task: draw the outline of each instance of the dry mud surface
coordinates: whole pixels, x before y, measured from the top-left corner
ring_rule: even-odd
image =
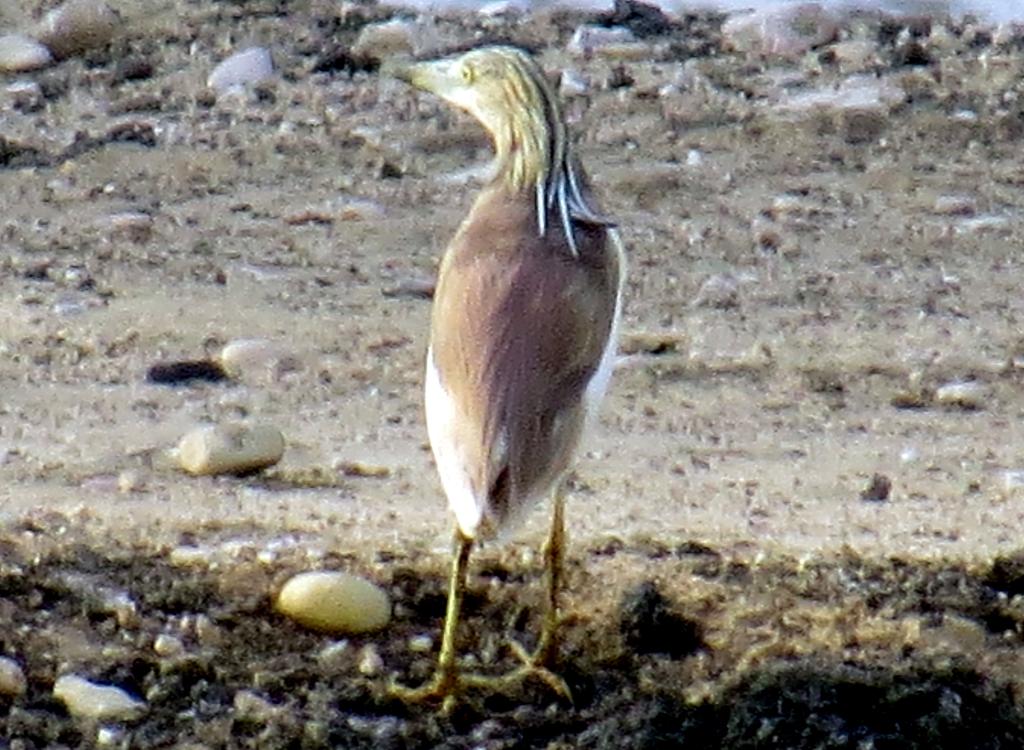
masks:
[[[176,2],[151,16],[135,11],[115,41],[29,76],[39,91],[4,94],[0,154],[0,652],[22,665],[27,690],[0,698],[0,747],[454,748],[1024,748],[1024,561],[1021,557],[1024,298],[1021,294],[1024,45],[955,23],[944,36],[861,18],[855,32],[870,43],[867,63],[829,44],[789,62],[721,51],[721,18],[695,17],[644,40],[646,54],[578,59],[565,51],[580,16],[442,19],[426,31],[446,46],[500,37],[532,46],[550,70],[573,67],[591,86],[568,105],[582,156],[631,253],[622,360],[604,412],[571,485],[567,621],[560,668],[576,698],[570,706],[534,684],[511,696],[470,695],[449,718],[388,699],[388,680],[414,684],[430,674],[443,609],[449,523],[425,443],[419,394],[431,279],[438,256],[471,201],[489,144],[469,119],[376,73],[374,61],[345,53],[362,26],[390,13],[323,2]],[[463,649],[483,671],[510,669],[509,638],[531,643],[538,628],[542,511],[517,534],[474,557]],[[396,617],[384,632],[338,644],[273,614],[270,596],[291,573],[320,566],[361,572],[391,591]],[[270,421],[287,436],[285,460],[261,476],[193,479],[178,472],[168,451],[191,425],[213,421]],[[201,358],[238,338],[264,338],[273,352],[229,382],[162,386],[145,380],[155,362]],[[119,686],[147,703],[133,721],[99,724],[70,716],[51,688],[67,672]],[[251,43],[271,47],[279,75],[241,96],[214,97],[204,82],[217,61]],[[806,103],[854,75],[886,95],[858,110]]]

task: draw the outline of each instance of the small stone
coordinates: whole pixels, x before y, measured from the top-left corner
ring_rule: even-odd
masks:
[[[273,62],[269,51],[261,47],[252,47],[231,55],[216,66],[210,74],[207,80],[207,85],[219,93],[224,93],[232,89],[255,85],[270,78],[274,72]]]
[[[361,650],[358,662],[358,671],[363,675],[367,677],[374,677],[378,675],[383,671],[384,665],[383,660],[374,644],[368,644]]]
[[[436,281],[434,277],[422,276],[409,276],[398,280],[391,286],[382,289],[382,293],[385,297],[398,298],[431,299],[435,291]]]
[[[334,641],[329,643],[321,649],[317,656],[317,660],[320,666],[327,671],[337,673],[345,671],[350,667],[355,657],[351,652],[350,645],[347,640]]]
[[[559,85],[559,92],[562,97],[568,98],[586,95],[590,89],[590,82],[579,72],[572,69],[564,69],[561,75]]]
[[[395,18],[388,21],[368,24],[361,29],[351,49],[352,55],[359,58],[383,59],[398,56],[412,56],[423,55],[438,48],[440,44],[434,24],[426,19],[416,21],[400,18]]]
[[[567,51],[572,55],[582,57],[589,57],[597,53],[623,45],[632,45],[636,40],[635,36],[629,29],[622,27],[608,27],[593,25],[583,25],[576,29],[567,45]]]
[[[46,67],[52,64],[53,58],[49,49],[38,41],[26,35],[14,33],[0,36],[0,72],[26,72]]]
[[[974,216],[978,207],[975,200],[968,196],[956,195],[945,195],[937,198],[933,207],[933,211],[938,214],[952,216]]]
[[[96,745],[99,747],[114,747],[122,744],[125,736],[125,731],[121,727],[113,726],[100,726],[96,732]]]
[[[233,706],[236,717],[240,719],[261,723],[274,719],[278,712],[278,708],[265,698],[250,690],[240,690],[234,695]]]
[[[299,574],[288,580],[278,595],[275,605],[276,610],[306,627],[320,632],[354,634],[378,630],[387,624],[391,615],[391,605],[387,594],[375,584],[362,578],[341,571],[312,571]]]
[[[835,38],[838,31],[838,25],[834,16],[817,3],[778,4],[761,10],[730,16],[722,26],[723,45],[728,49],[768,57],[779,57],[792,60],[797,59],[809,50],[829,42]]]
[[[66,3],[48,13],[41,24],[38,34],[39,39],[58,58],[63,59],[97,47],[101,47],[110,42],[123,23],[119,13],[102,0],[69,0]]]
[[[1006,470],[1002,472],[1003,484],[1003,489],[1006,495],[1011,495],[1016,494],[1024,490],[1024,469],[1014,469],[1010,470]]]
[[[27,688],[27,681],[24,672],[18,663],[14,660],[8,657],[0,657],[0,695],[4,695],[14,697],[24,694]]]
[[[42,107],[44,98],[41,86],[36,81],[19,80],[11,83],[4,88],[4,98],[8,100],[12,106],[23,111],[36,111]]]
[[[223,630],[206,614],[198,614],[195,619],[195,623],[194,628],[196,637],[200,645],[206,647],[216,647],[222,645],[224,638]]]
[[[1012,228],[1009,217],[1004,215],[993,215],[989,214],[964,218],[956,222],[955,229],[956,233],[969,235],[994,233],[1001,234],[1009,234]]]
[[[53,689],[53,696],[63,702],[72,716],[101,721],[126,721],[139,717],[145,710],[147,705],[116,686],[100,685],[75,675],[65,675],[56,680]]]
[[[275,426],[258,424],[253,426],[241,425],[211,425],[199,427],[184,435],[178,446],[178,462],[186,472],[196,475],[244,474],[272,466],[282,459],[285,446],[283,435]]]
[[[230,341],[222,348],[218,358],[219,364],[230,377],[237,378],[241,377],[245,374],[251,375],[256,373],[269,371],[281,358],[281,354],[277,346],[267,339],[238,339]]]
[[[185,650],[183,642],[175,636],[166,633],[162,633],[154,640],[153,649],[156,654],[162,657],[171,657],[181,655]]]
[[[410,638],[408,644],[409,651],[416,653],[429,653],[433,648],[434,641],[432,637],[428,635],[418,635]]]
[[[145,487],[145,480],[140,471],[133,469],[129,469],[118,473],[117,482],[118,491],[123,494],[127,494],[142,491]]]
[[[371,478],[386,478],[390,476],[391,472],[390,468],[386,466],[370,464],[364,462],[338,459],[332,462],[332,468],[346,476],[352,477]]]
[[[702,284],[693,302],[695,307],[706,307],[718,309],[725,309],[737,307],[739,303],[739,281],[731,274],[714,274],[706,279]]]
[[[882,474],[876,473],[872,477],[868,485],[860,492],[860,498],[865,501],[874,502],[884,502],[888,500],[891,492],[892,484],[891,480],[886,476]]]
[[[983,408],[987,399],[988,389],[983,385],[974,381],[956,381],[939,386],[935,392],[935,402],[943,405],[961,408],[967,410],[974,410]]]
[[[177,567],[189,567],[209,564],[210,556],[210,551],[202,547],[191,545],[181,545],[173,549],[169,552],[168,557],[170,564]]]
[[[881,62],[877,53],[877,45],[874,41],[866,40],[849,40],[841,42],[837,42],[830,48],[834,59],[843,73],[855,73],[864,72],[880,66]]]
[[[110,236],[114,238],[122,238],[137,244],[146,243],[153,235],[153,216],[142,212],[128,211],[109,215],[105,219],[105,223],[109,231]]]

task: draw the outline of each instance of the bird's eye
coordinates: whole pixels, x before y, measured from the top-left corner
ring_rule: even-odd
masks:
[[[465,83],[469,84],[473,82],[475,77],[475,73],[472,67],[468,65],[463,65],[461,69],[462,77]]]

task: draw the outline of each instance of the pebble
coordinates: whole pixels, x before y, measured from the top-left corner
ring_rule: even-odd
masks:
[[[111,237],[123,238],[137,244],[146,243],[153,235],[153,217],[147,213],[132,211],[127,211],[108,215],[103,221]]]
[[[582,25],[575,30],[567,45],[567,51],[572,55],[582,57],[588,57],[594,54],[617,48],[622,45],[631,45],[636,42],[635,36],[629,29],[622,27],[608,27],[593,25]],[[646,45],[642,45],[646,50]]]
[[[370,632],[384,627],[391,617],[391,605],[387,594],[375,584],[362,578],[341,571],[311,571],[298,574],[286,582],[278,595],[275,605],[276,610],[307,628],[323,632],[352,634]]]
[[[183,642],[177,637],[163,632],[154,639],[153,649],[156,654],[163,657],[171,657],[181,655],[185,650]]]
[[[230,90],[256,84],[266,80],[272,76],[274,72],[273,62],[270,53],[266,48],[258,47],[251,47],[231,55],[216,66],[210,74],[207,80],[207,85],[219,93],[225,93]]]
[[[697,307],[705,307],[717,309],[726,309],[738,306],[739,302],[739,282],[736,277],[731,274],[715,274],[707,278],[702,284],[692,304]]]
[[[103,46],[112,40],[116,32],[122,25],[121,15],[103,0],[69,0],[62,5],[48,13],[41,24],[38,34],[39,39],[58,58],[66,58],[90,49]]]
[[[965,218],[956,223],[955,230],[958,234],[977,234],[995,232],[1009,234],[1011,229],[1011,223],[1009,217],[1002,215],[993,215],[989,214]]]
[[[7,72],[26,72],[46,67],[52,64],[53,58],[48,48],[33,38],[22,34],[13,33],[0,36],[0,71]]]
[[[830,47],[833,56],[841,71],[845,73],[864,72],[881,66],[881,61],[878,54],[877,45],[874,41],[868,40],[854,39],[836,43]]]
[[[762,56],[797,59],[809,50],[832,41],[838,33],[837,19],[816,2],[778,5],[730,17],[722,26],[723,45],[728,49]]]
[[[974,216],[977,210],[977,204],[971,197],[959,195],[945,195],[937,198],[934,203],[933,210],[937,214],[953,216]]]
[[[269,340],[256,338],[230,340],[222,349],[218,357],[218,362],[229,377],[238,378],[245,374],[252,374],[258,372],[264,372],[271,368],[280,359],[280,353],[277,347]]]
[[[248,425],[209,425],[196,428],[183,436],[178,446],[178,460],[181,468],[193,475],[241,474],[259,470],[276,464],[283,457],[285,442],[282,433],[275,427],[266,424]]]
[[[564,69],[561,74],[559,86],[559,92],[561,96],[567,98],[586,95],[590,88],[589,81],[578,71],[571,69]]]
[[[388,21],[368,24],[361,29],[352,46],[351,51],[354,56],[381,59],[404,55],[423,55],[441,47],[434,24],[426,20],[415,21],[399,18],[395,18]]]
[[[123,494],[135,493],[143,491],[146,487],[146,483],[145,479],[140,471],[135,469],[126,469],[119,473],[116,479],[118,491]]]
[[[892,80],[868,75],[852,75],[840,82],[838,86],[830,84],[817,88],[783,96],[773,107],[778,111],[798,112],[824,109],[829,110],[867,110],[877,108],[887,113],[889,107],[903,103],[905,96],[904,90]]]
[[[1024,489],[1024,469],[1013,469],[1002,472],[1003,484],[1003,488],[1006,494],[1014,494]]]
[[[278,713],[277,707],[265,698],[250,690],[241,690],[235,693],[233,701],[234,712],[237,718],[263,723],[273,720]]]
[[[935,401],[940,404],[972,410],[984,407],[989,390],[983,385],[974,381],[956,381],[939,386],[935,392]]]
[[[408,642],[409,651],[416,653],[429,653],[433,648],[434,641],[432,637],[424,634],[411,637]]]
[[[341,640],[337,641],[332,641],[322,648],[317,655],[317,661],[321,668],[329,672],[338,673],[342,672],[349,668],[354,657],[351,653],[350,645],[348,640]]]
[[[116,686],[101,685],[74,675],[64,675],[55,682],[53,689],[53,696],[63,702],[72,716],[103,721],[126,721],[137,717],[145,711],[146,704]]]
[[[11,83],[4,88],[4,97],[16,108],[29,111],[35,111],[42,107],[44,98],[41,86],[36,81],[20,80]]]
[[[0,695],[16,697],[22,695],[27,690],[27,681],[24,672],[18,663],[14,660],[8,657],[0,657]]]
[[[358,671],[363,675],[367,677],[374,677],[380,674],[383,670],[384,665],[383,660],[374,644],[368,644],[361,650],[358,662]]]

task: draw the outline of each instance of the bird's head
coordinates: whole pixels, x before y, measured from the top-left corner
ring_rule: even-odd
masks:
[[[543,160],[557,155],[547,151],[552,145],[552,130],[563,127],[557,99],[539,64],[526,52],[513,46],[489,46],[473,49],[464,53],[431,61],[393,64],[388,68],[391,74],[419,89],[433,93],[474,116],[492,135],[499,155],[524,147],[523,139],[542,135],[543,144],[525,144],[527,148],[540,146],[545,153],[537,154]]]

